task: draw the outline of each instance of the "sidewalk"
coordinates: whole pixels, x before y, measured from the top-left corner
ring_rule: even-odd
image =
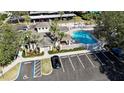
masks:
[[[42,56],[32,57],[28,58],[18,57],[15,61],[14,59],[14,63],[13,61],[9,66],[3,68],[3,73],[1,74],[0,72],[0,76],[1,76],[8,71],[13,67],[19,63],[28,61],[39,60],[47,58],[49,58],[55,55],[62,56],[70,55],[75,54],[84,53],[88,53],[91,51],[85,50],[78,51],[70,52],[61,53],[53,54],[48,54],[48,51],[46,50],[43,52],[46,53]]]

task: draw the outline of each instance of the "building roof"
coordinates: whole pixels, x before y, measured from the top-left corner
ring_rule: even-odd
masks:
[[[15,28],[15,30],[26,30],[27,28],[27,26],[25,25],[18,25],[14,26]]]
[[[31,19],[38,19],[51,18],[56,18],[61,17],[61,14],[56,14],[52,15],[42,15],[34,16],[30,16]],[[69,14],[63,14],[62,17],[70,17],[77,16],[75,14],[71,13]]]
[[[42,27],[50,27],[50,26],[49,22],[39,22],[41,23],[36,23],[35,27],[39,28]]]
[[[55,13],[59,11],[30,11],[30,14],[35,14],[48,13]]]

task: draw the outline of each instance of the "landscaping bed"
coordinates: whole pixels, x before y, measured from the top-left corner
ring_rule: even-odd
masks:
[[[48,52],[49,54],[53,54],[60,53],[71,52],[75,51],[84,50],[84,48],[83,47],[79,47],[77,48],[66,50],[60,50],[60,51],[53,49],[55,50],[49,51]]]
[[[0,77],[0,81],[7,81],[16,79],[16,77],[17,77],[20,66],[20,63],[17,64],[17,65],[12,68],[2,76]]]
[[[41,69],[42,75],[48,75],[52,72],[53,68],[52,70],[51,60],[49,59],[43,59],[41,63]]]
[[[26,58],[29,57],[30,57],[43,56],[44,54],[44,52],[40,53],[31,52],[27,53],[26,54],[23,50],[22,57]]]

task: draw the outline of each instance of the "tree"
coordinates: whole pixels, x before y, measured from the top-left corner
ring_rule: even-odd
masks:
[[[20,43],[20,34],[19,36],[18,31],[14,31],[16,30],[12,29],[12,26],[7,24],[4,24],[0,29],[0,65],[3,66],[10,64],[14,59],[15,56]]]
[[[3,21],[9,16],[6,14],[0,14],[0,20]]]
[[[20,23],[19,16],[20,16],[20,12],[18,11],[11,11],[12,15],[13,16],[17,18],[18,23]]]
[[[63,32],[59,32],[58,34],[60,38],[60,42],[62,40],[65,35],[65,33]]]
[[[18,22],[19,24],[20,22],[19,17],[21,16],[28,15],[28,12],[26,11],[10,11],[11,14],[12,12],[12,16],[16,17]]]
[[[74,23],[78,22],[78,23],[82,20],[80,16],[75,16],[74,18],[73,16],[74,22]]]
[[[26,16],[23,16],[27,24],[28,25],[30,21],[30,19],[29,15],[24,15]]]
[[[57,35],[59,31],[58,22],[59,21],[56,20],[52,21],[50,26],[50,30],[53,34],[55,37]]]
[[[36,44],[40,43],[43,39],[43,34],[41,37],[41,34],[35,32],[31,32],[30,39],[31,42],[35,42]]]
[[[97,28],[101,28],[102,27],[104,31],[101,32],[104,32],[106,40],[108,43],[109,44],[112,46],[114,46],[116,43],[120,48],[122,43],[124,40],[124,36],[123,38],[124,34],[124,30],[123,32],[124,28],[124,20],[123,22],[124,16],[124,12],[121,12],[117,11],[119,12],[113,11],[109,12],[101,12],[101,13],[99,17],[99,19],[96,19],[97,25],[98,23]],[[99,31],[98,29],[97,33]]]

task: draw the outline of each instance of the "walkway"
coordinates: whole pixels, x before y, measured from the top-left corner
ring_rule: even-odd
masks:
[[[0,73],[0,77],[1,76],[8,71],[13,67],[19,63],[29,61],[35,60],[39,60],[52,57],[52,56],[57,55],[62,56],[69,55],[83,53],[87,53],[91,51],[87,50],[78,51],[70,52],[63,53],[53,54],[48,54],[48,50],[46,49],[45,48],[44,55],[42,56],[32,57],[28,58],[18,57],[15,61],[14,59],[14,63],[13,61],[9,66],[3,68],[3,73]]]

